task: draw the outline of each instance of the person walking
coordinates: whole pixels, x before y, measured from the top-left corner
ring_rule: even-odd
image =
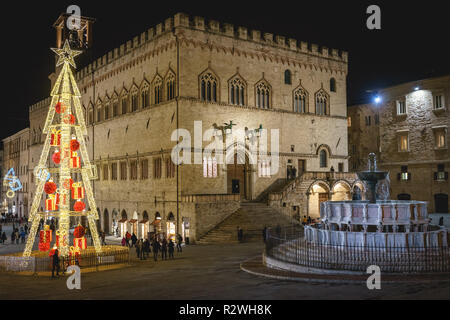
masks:
[[[302,222],[302,224],[304,227],[307,223],[307,218],[308,217],[304,216]]]
[[[16,244],[19,244],[20,236],[18,229],[16,227],[15,234]]]
[[[153,240],[152,246],[153,251],[154,261],[156,262],[158,258],[158,254],[160,247],[160,245],[156,237]]]
[[[177,234],[177,240],[176,238],[177,244],[177,252],[182,252],[182,240],[183,240],[181,235],[179,234]]]
[[[127,246],[127,242],[125,237],[123,237],[121,242],[122,246]]]
[[[56,269],[56,275],[59,276],[60,267],[60,263],[59,254],[57,247],[55,245],[54,250],[55,250],[52,256],[52,278],[55,278],[54,273]]]
[[[23,244],[25,243],[25,239],[26,235],[25,231],[22,229],[20,233],[21,243]]]
[[[174,259],[174,253],[175,245],[172,240],[173,239],[170,239],[168,245],[169,259]]]
[[[137,240],[138,240],[136,235],[135,234],[134,232],[131,237],[132,245],[131,247],[135,246],[137,242]]]
[[[14,244],[15,238],[15,231],[13,230],[11,234],[11,244]]]
[[[142,261],[141,257],[142,247],[141,242],[140,240],[136,242],[135,245],[136,249],[137,259],[141,259]]]
[[[131,235],[127,230],[125,237],[127,242],[127,246],[130,247],[131,247]]]
[[[149,257],[150,249],[150,243],[147,238],[146,238],[143,243],[143,249],[144,255],[144,259],[147,259]]]
[[[107,245],[105,239],[106,239],[106,235],[105,232],[102,231],[101,233],[102,245]]]
[[[161,248],[161,254],[162,260],[167,260],[167,245],[168,247],[167,239],[164,237],[162,241]]]

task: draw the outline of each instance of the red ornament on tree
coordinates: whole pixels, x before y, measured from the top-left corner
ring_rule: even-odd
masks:
[[[80,238],[84,237],[85,233],[85,228],[82,226],[81,225],[77,226],[74,230],[74,238]]]
[[[66,116],[65,116],[63,120],[65,124],[71,124],[71,125],[75,124],[75,122],[76,120],[74,115],[70,114]]]
[[[61,155],[59,151],[58,150],[52,155],[52,159],[55,164],[60,164],[61,160]]]
[[[65,180],[63,184],[64,189],[68,190],[71,189],[72,189],[73,180],[70,178],[69,178]]]
[[[56,113],[60,114],[62,110],[62,106],[61,102],[58,102],[55,107],[55,109]]]
[[[72,152],[78,151],[80,147],[80,143],[75,139],[72,139],[70,143],[70,148]]]
[[[57,185],[51,180],[50,180],[45,184],[44,189],[45,193],[48,194],[53,194],[55,193],[57,189]]]
[[[86,206],[82,201],[78,200],[74,205],[74,211],[78,212],[82,212],[86,207]]]

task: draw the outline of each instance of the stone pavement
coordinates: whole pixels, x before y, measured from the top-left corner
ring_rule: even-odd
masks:
[[[382,284],[382,291],[369,291],[364,284],[318,284],[268,279],[255,276],[240,270],[240,264],[249,258],[260,255],[263,249],[262,243],[245,243],[247,244],[227,245],[186,246],[182,254],[175,253],[175,260],[155,262],[151,260],[141,262],[135,259],[135,250],[132,249],[132,266],[128,268],[97,273],[82,274],[82,291],[69,291],[66,286],[66,280],[62,277],[54,281],[46,277],[21,276],[10,274],[0,274],[0,299],[131,299],[135,300],[148,299],[174,300],[178,299],[195,300],[272,300],[344,299],[450,299],[450,283]]]

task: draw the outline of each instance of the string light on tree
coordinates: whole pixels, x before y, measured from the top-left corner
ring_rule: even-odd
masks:
[[[30,212],[29,219],[32,224],[29,234],[36,234],[41,219],[51,217],[58,218],[57,245],[61,256],[70,257],[77,250],[84,250],[86,245],[84,239],[76,239],[73,247],[69,247],[69,239],[70,217],[87,217],[96,252],[101,253],[102,249],[95,221],[99,218],[90,180],[97,179],[96,167],[90,163],[84,137],[88,135],[80,100],[81,96],[70,66],[76,68],[74,58],[82,52],[71,50],[67,40],[62,49],[52,49],[59,57],[56,67],[63,66],[51,93],[52,100],[48,113],[43,133],[47,135],[39,162],[34,171],[36,178],[36,191]],[[41,232],[39,249],[43,251],[50,251],[49,240],[52,236],[47,232]],[[26,258],[31,255],[35,237],[29,237],[23,254]],[[56,168],[49,169],[46,165],[50,154]],[[72,181],[72,175],[81,173],[82,181]],[[38,212],[42,200],[45,200],[46,212]],[[70,203],[74,203],[73,208]]]

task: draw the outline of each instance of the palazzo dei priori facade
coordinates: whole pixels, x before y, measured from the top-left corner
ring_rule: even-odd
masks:
[[[87,143],[90,158],[97,164],[99,179],[94,182],[94,190],[100,216],[100,228],[108,233],[134,231],[140,236],[157,230],[171,234],[179,232],[194,242],[229,215],[238,209],[240,201],[261,199],[276,182],[286,178],[288,167],[297,169],[297,177],[303,172],[348,172],[346,76],[348,68],[348,53],[271,34],[179,13],[101,57],[76,73],[88,124],[89,137]],[[245,164],[217,164],[214,158],[205,158],[202,164],[184,164],[177,167],[171,160],[171,152],[177,142],[171,140],[172,133],[178,128],[186,129],[194,135],[194,121],[202,121],[202,131],[232,123],[232,130],[265,128],[270,133],[272,129],[279,129],[279,170],[274,176],[266,169],[269,164],[260,158],[257,163],[251,164],[246,156]],[[32,170],[38,161],[44,139],[42,130],[51,100],[47,99],[30,107],[30,128],[29,175],[30,185],[34,185]],[[305,214],[308,206],[304,206],[300,213]],[[56,73],[49,76],[53,84]],[[204,148],[211,142],[203,142]],[[30,200],[34,191],[30,188]]]

